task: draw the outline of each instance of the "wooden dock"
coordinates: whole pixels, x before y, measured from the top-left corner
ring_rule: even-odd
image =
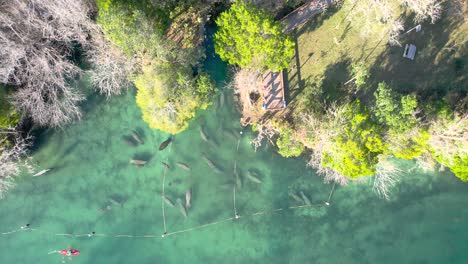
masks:
[[[284,91],[283,72],[267,72],[262,75],[261,89],[263,97],[263,110],[279,110],[285,108],[286,106]]]
[[[263,97],[263,110],[280,110],[286,108],[286,105],[283,76],[283,72],[271,72],[267,71],[262,76],[262,87],[259,87]],[[311,0],[293,11],[282,19],[279,21],[283,26],[283,32],[287,34],[291,32],[298,27],[303,24],[316,15],[322,12],[327,8],[337,2],[337,0]]]

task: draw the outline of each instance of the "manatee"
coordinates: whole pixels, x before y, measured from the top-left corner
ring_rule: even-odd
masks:
[[[178,199],[176,200],[178,205],[179,210],[186,219],[187,217],[187,213],[186,209],[183,204],[181,199],[180,198],[176,198]]]
[[[172,207],[173,207],[175,206],[173,202],[166,196],[165,195],[161,195],[161,197],[166,204]]]
[[[262,182],[254,172],[248,171],[246,175],[247,179],[248,179],[253,182],[258,183],[262,183]]]
[[[192,191],[193,190],[189,189],[186,192],[186,206],[185,206],[188,210],[191,206],[191,203]]]
[[[159,151],[163,150],[171,143],[172,139],[170,136],[168,139],[161,143],[159,147]]]
[[[138,166],[142,166],[146,164],[147,162],[147,161],[136,159],[132,159],[131,158],[130,163],[135,165]]]
[[[201,126],[199,126],[199,132],[202,139],[206,142],[210,141],[209,140],[206,134]]]
[[[40,171],[33,175],[31,176],[35,177],[40,176],[46,173],[51,170],[53,169],[51,168],[47,169],[45,169]]]
[[[237,189],[241,189],[242,187],[242,179],[238,172],[235,169],[234,174],[235,180]]]
[[[185,163],[180,162],[176,162],[176,165],[181,168],[185,170],[190,171],[192,170],[190,166]]]
[[[300,193],[302,198],[304,201],[306,205],[311,205],[311,202],[305,194],[301,191]]]
[[[131,135],[131,136],[134,140],[140,144],[144,144],[144,142],[139,135],[135,130],[132,130]]]
[[[298,202],[303,203],[303,199],[300,198],[296,193],[292,192],[288,194],[290,195],[289,196],[294,199],[294,200]]]
[[[169,170],[170,168],[169,164],[165,163],[166,162],[161,162],[161,163],[166,170]]]
[[[202,157],[209,167],[213,169],[216,173],[222,173],[222,171],[214,162],[204,155],[202,155]]]

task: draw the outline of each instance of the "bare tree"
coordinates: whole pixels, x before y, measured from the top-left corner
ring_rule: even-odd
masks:
[[[23,58],[23,62],[24,68],[17,69],[17,73],[24,78],[27,76],[28,80],[22,83],[22,87],[13,95],[12,102],[15,106],[31,117],[35,123],[45,126],[50,126],[54,127],[69,123],[76,119],[81,117],[81,114],[78,103],[85,98],[73,87],[69,84],[69,80],[74,78],[80,73],[80,69],[58,54],[53,50],[44,47],[42,50],[37,50],[32,57]]]
[[[401,34],[404,29],[404,26],[402,20],[398,19],[394,21],[390,30],[389,40],[389,44],[393,46],[400,46],[401,48],[402,44],[400,42],[400,38]]]
[[[468,153],[468,114],[454,113],[454,119],[440,118],[432,121],[430,132],[431,136],[428,142],[430,146],[438,152],[445,157],[451,157],[457,155],[457,153]]]
[[[273,145],[274,145],[273,138],[278,132],[276,128],[273,126],[271,122],[265,122],[267,123],[260,122],[257,126],[257,136],[251,142],[256,152],[260,146],[261,146],[264,139],[266,139]]]
[[[400,0],[400,2],[411,10],[416,14],[415,18],[416,22],[421,22],[429,18],[430,18],[432,25],[441,17],[442,11],[442,7],[441,0]]]
[[[332,182],[336,183],[340,185],[344,185],[348,184],[349,180],[349,178],[334,170],[330,168],[322,166],[322,153],[317,151],[312,150],[311,158],[310,159],[307,164],[307,166],[316,169],[317,174],[323,176],[324,178],[324,182],[328,183]]]
[[[4,197],[6,192],[14,186],[14,177],[19,175],[23,166],[21,165],[26,165],[26,168],[31,169],[27,164],[22,164],[21,159],[27,155],[27,149],[30,143],[30,137],[24,138],[21,137],[15,133],[16,137],[13,146],[8,148],[0,146],[0,199]]]
[[[95,48],[88,51],[89,61],[93,67],[90,72],[91,76],[91,81],[94,87],[101,93],[109,97],[112,95],[119,95],[122,91],[127,89],[131,84],[130,76],[135,71],[136,67],[135,61],[122,53],[121,51],[110,43],[104,40],[102,40]]]
[[[2,48],[0,52],[0,82],[18,86],[18,90],[13,96],[14,105],[30,116],[38,124],[46,126],[60,126],[81,116],[78,104],[84,98],[71,84],[75,78],[79,76],[81,70],[68,60],[77,44],[83,49],[89,49],[92,45],[90,34],[97,29],[88,16],[90,2],[82,0],[11,0],[9,1],[0,1],[0,44]]]
[[[416,164],[417,168],[421,169],[424,171],[434,171],[437,163],[434,159],[430,154],[429,152],[424,152],[419,156],[415,158],[416,160]]]
[[[345,2],[345,8],[349,9],[349,14],[347,17],[349,21],[354,21],[359,27],[360,32],[362,37],[368,37],[369,35],[388,32],[387,30],[388,26],[388,23],[394,20],[394,12],[391,6],[387,0],[369,0],[365,1],[361,0],[351,0]]]
[[[379,162],[376,168],[376,172],[373,178],[373,188],[374,192],[378,194],[381,197],[387,200],[389,199],[391,193],[391,189],[396,186],[402,173],[402,170],[388,160],[387,157],[379,158]]]
[[[316,169],[318,174],[324,177],[324,182],[336,182],[337,184],[344,185],[348,183],[349,179],[340,173],[330,168],[324,167],[322,166],[323,154],[326,150],[330,148],[334,138],[341,133],[346,121],[345,113],[345,107],[333,105],[328,108],[326,113],[322,115],[303,114],[300,119],[303,140],[302,141],[306,147],[312,150],[311,158],[306,165],[315,169]]]

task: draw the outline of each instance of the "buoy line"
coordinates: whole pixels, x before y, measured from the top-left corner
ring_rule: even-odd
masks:
[[[171,232],[167,232],[165,210],[164,200],[161,198],[163,225],[164,231],[162,235],[151,234],[141,235],[119,234],[98,234],[94,232],[83,234],[60,233],[56,233],[49,231],[36,228],[31,228],[29,224],[22,226],[18,229],[16,229],[6,232],[0,233],[0,235],[9,235],[26,231],[43,233],[45,234],[59,236],[66,236],[74,238],[81,237],[97,237],[120,238],[164,238],[168,236],[184,233],[204,228],[222,223],[240,219],[241,218],[238,213],[236,205],[236,185],[233,188],[233,197],[234,217],[223,219],[193,227],[179,230]],[[253,213],[242,215],[242,219],[246,218],[289,210],[329,206],[333,194],[335,190],[336,183],[334,183],[327,200],[323,203],[304,205],[291,206],[282,208],[276,208],[268,210],[258,211]],[[162,187],[162,195],[165,196],[165,180],[167,169],[164,165]],[[237,158],[238,150],[239,152],[240,139],[238,139],[234,163],[234,172],[236,172]],[[172,149],[172,144],[168,152],[170,153]],[[169,153],[166,162],[168,164]]]

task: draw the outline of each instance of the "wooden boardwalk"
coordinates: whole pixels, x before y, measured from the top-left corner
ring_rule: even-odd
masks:
[[[283,26],[283,32],[287,34],[293,31],[294,29],[303,24],[316,15],[322,12],[327,8],[337,2],[337,0],[313,0],[308,2],[297,8],[293,11],[281,19],[280,21]]]
[[[262,91],[263,101],[263,110],[280,110],[286,108],[285,92],[284,89],[283,72],[273,72],[267,71],[262,76],[262,87],[258,90]],[[287,34],[293,31],[294,29],[303,24],[316,15],[322,12],[327,8],[337,2],[337,0],[312,0],[296,9],[280,20],[280,21],[283,26],[283,32]]]
[[[283,72],[266,72],[262,77],[261,87],[263,95],[263,110],[277,110],[285,108],[286,104],[284,93]]]

